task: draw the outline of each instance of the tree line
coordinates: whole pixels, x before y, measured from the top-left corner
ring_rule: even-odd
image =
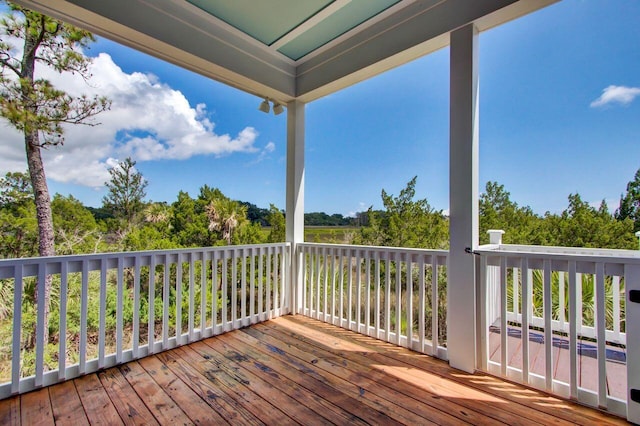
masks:
[[[273,204],[268,209],[261,208],[250,202],[233,200],[225,195],[218,189],[204,184],[195,197],[184,191],[179,192],[173,203],[145,201],[148,182],[135,168],[136,162],[128,158],[109,169],[110,178],[105,184],[107,191],[99,208],[87,207],[72,195],[55,194],[51,202],[55,244],[55,253],[63,255],[115,251],[126,251],[280,242],[285,240],[285,213]],[[14,258],[38,256],[38,227],[36,203],[28,173],[10,172],[0,179],[0,258]],[[339,214],[329,215],[323,212],[305,213],[305,226],[353,226],[354,218],[346,218]]]
[[[204,184],[195,197],[181,190],[173,203],[145,201],[147,181],[135,168],[135,161],[128,158],[109,170],[111,178],[105,184],[108,190],[100,208],[85,207],[76,197],[55,194],[51,203],[56,245],[54,250],[59,254],[75,254],[114,251],[126,251],[279,242],[285,240],[285,213],[273,204],[266,210],[251,203],[230,199],[218,189]],[[505,231],[503,241],[508,244],[637,249],[639,244],[634,232],[640,230],[640,169],[620,199],[619,207],[612,214],[604,201],[595,209],[578,194],[569,194],[567,208],[560,213],[536,214],[529,206],[518,206],[504,186],[496,182],[488,182],[479,200],[481,244],[488,243],[487,229],[501,229]],[[381,194],[383,209],[360,212],[356,218],[345,218],[341,215],[318,212],[305,214],[305,226],[356,226],[356,220],[362,223],[353,234],[351,243],[368,245],[444,249],[448,248],[449,218],[440,210],[433,209],[426,199],[415,199],[416,176],[395,196],[382,189]],[[38,224],[32,186],[26,173],[10,172],[0,179],[0,258],[30,257],[38,255]]]
[[[528,206],[520,206],[510,198],[510,193],[498,182],[487,182],[484,192],[480,195],[479,210],[480,244],[489,243],[488,229],[504,229],[503,243],[508,244],[541,245],[556,246],[625,249],[638,249],[638,239],[634,233],[640,230],[640,168],[628,184],[617,209],[612,213],[603,199],[598,208],[592,206],[577,193],[568,195],[568,206],[560,214],[547,212],[542,215],[536,213]],[[354,240],[355,244],[440,249],[448,249],[449,229],[448,217],[440,210],[433,209],[426,199],[415,199],[415,186],[417,178],[415,176],[397,196],[390,195],[383,189],[381,194],[384,210],[369,209],[366,213],[366,226],[361,227]]]
[[[238,244],[249,244],[284,241],[285,233],[284,213],[273,205],[253,220],[249,220],[249,207],[254,205],[230,199],[218,189],[203,185],[195,197],[181,190],[173,203],[145,201],[147,182],[135,168],[135,162],[129,158],[109,170],[111,178],[106,184],[108,191],[100,208],[89,209],[72,195],[55,194],[51,202],[57,254],[74,254],[113,251],[127,251]],[[4,178],[0,178],[0,257],[5,258],[29,257],[38,255],[38,228],[33,191],[26,173],[7,173]]]

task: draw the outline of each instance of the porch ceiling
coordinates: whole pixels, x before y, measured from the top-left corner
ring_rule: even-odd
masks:
[[[102,36],[251,93],[285,102],[297,99],[308,102],[407,62],[448,45],[450,31],[472,22],[482,31],[546,6],[556,0],[365,0],[263,0],[259,2],[251,0],[16,0],[20,4],[88,29]]]

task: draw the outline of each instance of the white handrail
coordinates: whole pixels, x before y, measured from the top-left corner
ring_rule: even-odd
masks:
[[[481,247],[474,252],[481,256],[481,306],[485,307],[481,325],[483,348],[482,367],[485,371],[530,385],[566,397],[570,397],[588,405],[603,408],[622,416],[626,416],[626,398],[608,394],[607,374],[619,375],[621,371],[607,372],[611,367],[607,357],[611,351],[626,353],[627,327],[634,326],[625,322],[625,272],[630,265],[640,265],[639,252],[624,250],[585,249],[495,244]],[[578,361],[591,346],[596,360],[589,374],[596,378],[595,386],[589,387],[579,385]],[[558,360],[557,351],[568,349],[569,369],[567,378],[559,379],[554,376]],[[541,344],[538,361],[529,358],[532,347]],[[492,356],[490,348],[500,346],[500,351]],[[507,357],[507,353],[512,359],[522,360],[513,365]],[[491,332],[500,334],[499,343]],[[516,333],[516,340],[510,339],[511,333]]]
[[[11,353],[11,375],[8,381],[0,386],[0,399],[122,363],[227,331],[288,313],[290,309],[285,293],[290,245],[286,243],[273,244],[81,255],[0,260],[0,279],[13,286],[13,323]],[[48,366],[45,359],[46,346],[42,340],[45,327],[41,296],[36,307],[26,306],[24,288],[30,281],[37,280],[39,296],[44,295],[44,284],[47,277],[53,281],[57,298],[51,300],[51,305],[58,306],[59,318],[49,317],[49,323],[58,322],[57,362]],[[25,345],[24,310],[36,309],[36,346],[31,349],[22,349]],[[34,375],[25,374],[24,356],[37,360]],[[70,330],[69,315],[79,316],[79,330]],[[93,308],[97,309],[98,325],[92,324]],[[125,326],[125,309],[130,309],[130,324]],[[90,336],[97,337],[97,348],[89,344]],[[79,305],[79,312],[71,312],[69,303]],[[73,341],[78,341],[77,349],[71,346]],[[79,300],[68,299],[73,293]]]
[[[438,299],[446,292],[446,268],[448,256],[448,251],[328,244],[302,243],[297,245],[303,268],[303,314],[330,323],[418,351],[446,359],[446,325],[444,311],[447,306]],[[432,314],[426,317],[428,310]]]

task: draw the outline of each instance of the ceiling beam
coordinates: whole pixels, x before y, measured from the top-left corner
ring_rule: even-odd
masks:
[[[84,0],[15,0],[21,5],[92,31],[96,34],[245,91],[286,103],[295,97],[295,69],[291,62],[265,49],[258,43],[243,38],[212,22],[214,18],[196,8],[185,7],[185,3],[172,0],[112,0],[106,1]]]
[[[318,13],[305,21],[285,35],[271,44],[271,48],[276,50],[294,40],[305,32],[319,24],[350,3],[352,0],[336,0]]]
[[[417,0],[334,45],[324,47],[298,64],[259,42],[239,32],[184,0],[14,0],[21,5],[76,25],[117,42],[260,97],[268,97],[283,104],[296,99],[309,102],[449,45],[449,32],[473,22],[482,31],[546,6],[555,0]],[[348,0],[338,0],[333,8],[343,6]],[[327,14],[335,9],[329,8]]]
[[[428,1],[422,0],[409,6],[326,51],[299,65],[297,69],[296,88],[296,97],[306,102],[309,102],[359,82],[449,45],[449,32],[471,23],[475,23],[479,30],[484,30],[555,2],[557,0],[485,0],[481,1],[453,0]]]

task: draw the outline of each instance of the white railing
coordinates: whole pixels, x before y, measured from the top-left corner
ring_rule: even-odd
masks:
[[[4,324],[11,328],[8,336],[2,336],[1,350],[8,373],[0,386],[0,399],[122,363],[227,331],[278,316],[289,312],[288,268],[290,263],[290,244],[278,244],[117,253],[8,260],[0,260],[0,281],[2,291],[12,290],[13,306],[3,306]],[[45,330],[43,306],[45,280],[53,282],[49,323],[50,343],[44,343]],[[34,285],[38,290],[37,310],[33,300]]]
[[[609,312],[605,326],[605,338],[608,343],[626,345],[624,285],[620,275],[610,275],[605,286],[605,299]],[[585,312],[576,322],[578,338],[597,339],[596,329],[591,314],[596,295],[591,291],[594,287],[594,273],[577,273],[576,280],[580,285],[576,285],[577,297],[577,312]],[[551,327],[554,332],[569,333],[569,300],[568,293],[569,277],[565,270],[553,271],[551,284],[552,296],[552,316]],[[596,256],[640,257],[640,252],[618,250],[512,245],[501,245],[501,250],[536,253]],[[497,266],[487,268],[487,293],[493,296],[487,299],[487,316],[489,323],[494,323],[500,316],[499,296],[500,271]],[[508,304],[506,313],[508,322],[522,324],[521,303],[513,303],[513,300],[521,300],[521,280],[510,279],[507,283]],[[534,284],[530,288],[529,300],[533,302],[528,305],[530,326],[544,328],[545,320],[542,314],[542,305],[533,299]],[[542,270],[529,267],[527,279],[531,283],[542,285]],[[520,277],[519,265],[515,264],[509,270],[509,277]]]
[[[392,343],[446,359],[446,268],[448,255],[446,251],[362,246],[298,243],[298,264],[302,269],[302,314]]]
[[[637,278],[640,253],[635,251],[569,248],[494,244],[482,247],[475,252],[481,255],[480,284],[481,301],[479,305],[482,334],[480,352],[482,366],[487,372],[501,376],[625,416],[627,407],[627,339],[629,328],[639,326],[626,321],[627,304],[625,284]],[[613,388],[616,383],[623,388],[617,391]]]

